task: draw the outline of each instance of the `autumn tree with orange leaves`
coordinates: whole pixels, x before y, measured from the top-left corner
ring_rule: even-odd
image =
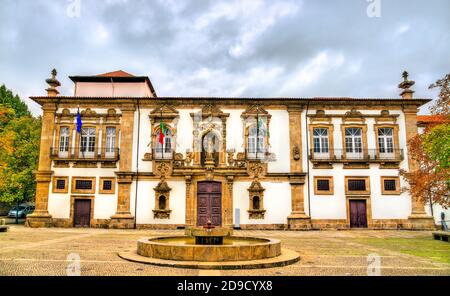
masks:
[[[401,170],[400,173],[410,185],[407,189],[414,199],[425,202],[425,201],[440,205],[446,208],[450,205],[450,105],[450,73],[443,78],[432,84],[429,88],[440,88],[439,96],[430,109],[432,114],[437,116],[440,121],[428,126],[427,126],[423,134],[418,134],[408,142],[411,158],[418,163],[417,170],[409,171]]]

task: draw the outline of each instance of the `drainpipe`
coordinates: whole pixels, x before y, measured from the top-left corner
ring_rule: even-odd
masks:
[[[310,219],[311,217],[311,211],[310,192],[310,162],[309,137],[308,118],[309,104],[309,100],[307,103],[306,116],[305,114],[306,124],[306,136],[307,160],[307,180],[308,196],[307,194],[308,202],[308,209]]]
[[[136,158],[136,178],[135,197],[135,206],[134,225],[134,229],[138,228],[137,227],[137,208],[138,192],[139,172],[139,155],[140,135],[140,111],[139,98],[136,99],[138,111],[138,124],[137,139]]]

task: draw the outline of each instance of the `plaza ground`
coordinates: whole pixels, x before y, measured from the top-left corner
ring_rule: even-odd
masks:
[[[333,231],[235,231],[235,235],[266,237],[281,239],[282,247],[297,251],[301,257],[300,262],[284,267],[250,270],[202,270],[161,267],[129,262],[118,257],[117,252],[136,249],[136,241],[140,238],[158,235],[182,235],[184,230],[120,230],[59,228],[37,229],[26,228],[22,225],[11,225],[7,233],[0,233],[0,275],[66,275],[67,258],[70,253],[78,253],[81,259],[81,275],[256,275],[368,275],[367,255],[375,253],[381,257],[381,275],[450,275],[450,243],[432,239],[431,232],[420,231],[383,231],[361,230]]]

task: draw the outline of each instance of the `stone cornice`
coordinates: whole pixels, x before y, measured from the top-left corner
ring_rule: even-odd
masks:
[[[304,106],[308,104],[311,106],[340,106],[344,105],[353,106],[387,106],[391,105],[404,106],[420,106],[432,100],[425,98],[410,99],[406,100],[397,98],[387,98],[383,99],[379,98],[231,98],[209,97],[159,97],[157,98],[143,97],[138,98],[134,97],[85,97],[63,96],[52,97],[46,96],[32,96],[31,99],[41,105],[52,103],[56,103],[66,105],[72,105],[75,107],[79,104],[90,104],[98,106],[104,105],[105,106],[129,104],[134,105],[138,99],[141,107],[158,105],[168,103],[174,106],[181,105],[186,107],[211,104],[211,102],[221,106],[232,105],[234,106],[239,105],[258,104],[262,106],[277,105],[285,106],[288,108],[292,108],[291,106]]]

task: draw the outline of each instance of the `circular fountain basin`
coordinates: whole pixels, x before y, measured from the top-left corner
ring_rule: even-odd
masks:
[[[171,237],[157,237],[140,239],[138,242],[137,254],[142,256],[160,259],[184,261],[218,262],[229,261],[240,261],[264,259],[276,257],[281,255],[281,246],[280,241],[275,239],[248,237],[243,237],[227,236],[223,237],[223,244],[219,245],[201,245],[195,244],[195,238],[184,236],[173,236]]]

